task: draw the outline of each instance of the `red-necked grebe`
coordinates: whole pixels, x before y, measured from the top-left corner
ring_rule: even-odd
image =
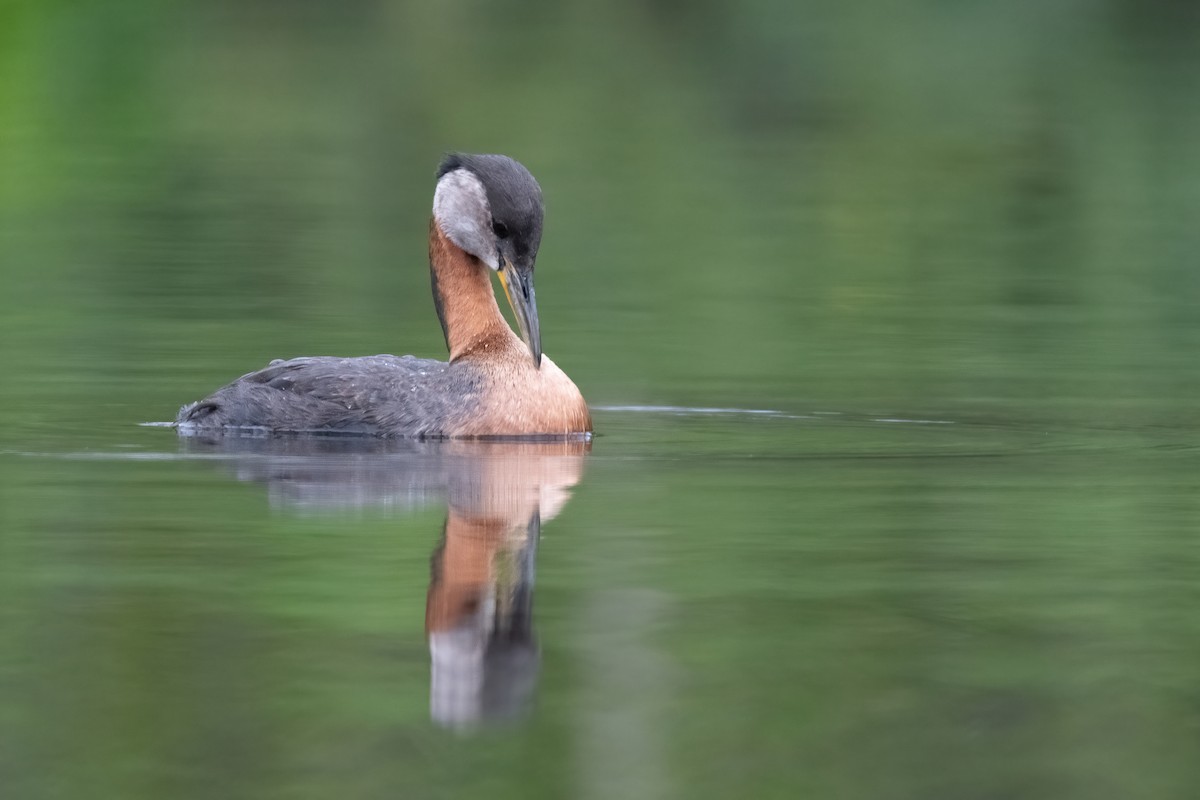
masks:
[[[540,186],[524,166],[505,155],[448,155],[438,169],[429,239],[429,257],[434,301],[449,350],[449,362],[387,355],[354,358],[308,357],[272,361],[266,368],[244,375],[203,400],[183,407],[176,418],[180,432],[252,429],[280,432],[338,432],[425,438],[444,437],[572,436],[591,432],[590,413],[576,385],[542,352],[533,281],[534,265],[542,233],[543,207]],[[499,313],[488,272],[497,271],[521,331],[519,339]]]

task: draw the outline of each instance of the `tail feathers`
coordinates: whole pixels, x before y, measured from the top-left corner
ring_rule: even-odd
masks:
[[[219,407],[217,403],[207,400],[203,400],[186,405],[181,408],[176,419],[176,425],[199,422],[217,411]]]

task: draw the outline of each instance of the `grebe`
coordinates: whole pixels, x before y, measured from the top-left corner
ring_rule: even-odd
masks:
[[[574,383],[542,352],[533,280],[534,265],[542,233],[543,206],[540,186],[525,167],[507,156],[452,154],[438,168],[429,238],[429,257],[434,302],[449,351],[449,362],[387,355],[354,358],[312,357],[276,360],[180,410],[176,422],[180,433],[241,429],[304,433],[336,432],[421,438],[529,437],[587,435],[592,427],[588,407]],[[500,314],[491,285],[489,270],[497,272],[520,329],[519,339]]]

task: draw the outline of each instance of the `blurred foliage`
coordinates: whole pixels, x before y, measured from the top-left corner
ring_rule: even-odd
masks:
[[[1196,465],[1192,446],[1200,345],[1200,13],[1183,0],[1016,2],[515,2],[12,0],[0,5],[0,711],[0,779],[13,797],[532,796],[1188,797],[1194,792]],[[601,413],[592,473],[542,549],[537,606],[546,662],[542,709],[528,729],[463,741],[429,729],[420,612],[440,515],[324,522],[270,514],[260,491],[196,464],[24,459],[13,452],[168,451],[163,432],[132,429],[277,356],[445,351],[429,297],[425,243],[435,164],[446,150],[505,152],[523,161],[542,182],[549,209],[537,280],[546,349],[593,401],[841,411],[847,423],[759,420],[752,425]],[[870,422],[879,416],[943,419],[958,425],[896,428]]]
[[[20,3],[5,5],[0,87],[3,182],[0,195],[5,370],[26,379],[4,384],[7,411],[41,405],[67,362],[103,382],[132,372],[157,382],[104,387],[118,417],[166,418],[172,405],[271,357],[304,353],[443,352],[428,296],[424,244],[433,167],[446,149],[508,152],[525,161],[543,182],[550,207],[539,275],[548,349],[595,401],[646,402],[976,407],[987,414],[1036,394],[1038,414],[1104,414],[1114,397],[1142,393],[1147,379],[1163,382],[1156,393],[1194,393],[1197,216],[1200,192],[1195,15],[1168,2],[1161,10],[1117,3],[895,4],[285,3],[148,4]],[[43,417],[58,426],[79,407],[73,399]]]

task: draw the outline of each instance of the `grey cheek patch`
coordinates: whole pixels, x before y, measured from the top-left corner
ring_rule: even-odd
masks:
[[[494,270],[499,268],[498,256],[491,229],[491,212],[484,187],[475,175],[464,169],[458,169],[445,174],[437,184],[433,205],[433,215],[440,228],[451,241],[465,251],[481,260]]]

